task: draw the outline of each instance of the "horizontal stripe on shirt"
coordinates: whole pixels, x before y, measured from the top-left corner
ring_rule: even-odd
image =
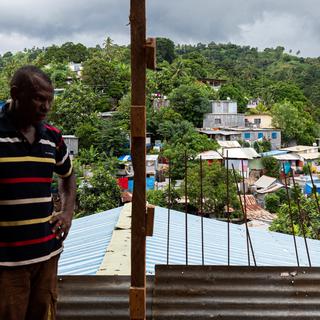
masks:
[[[20,199],[4,200],[0,200],[0,205],[18,205],[29,204],[33,204],[42,203],[51,202],[52,198],[53,197],[40,197],[38,198],[30,198]]]
[[[73,169],[72,166],[71,166],[68,172],[69,173],[67,173],[63,175],[57,173],[58,176],[62,178],[65,178],[71,175]]]
[[[48,140],[42,139],[40,139],[39,142],[40,144],[49,145],[55,148],[56,146],[56,144],[55,143]]]
[[[45,237],[34,239],[22,241],[10,242],[0,242],[0,247],[8,247],[6,248],[13,247],[26,246],[34,244],[44,243],[51,240],[56,237],[56,234],[52,234]]]
[[[47,163],[51,163],[55,164],[56,162],[56,160],[52,158],[33,157],[29,156],[26,156],[22,157],[0,157],[0,162],[4,163],[9,162],[34,162]]]
[[[51,215],[49,216],[44,218],[30,219],[26,220],[8,221],[0,221],[0,227],[9,227],[20,226],[36,224],[45,223],[49,221],[52,217]]]
[[[0,138],[0,142],[11,143],[19,143],[23,141],[19,138],[15,138],[5,137],[4,138]]]
[[[48,260],[54,256],[58,255],[59,254],[63,251],[63,247],[61,247],[57,250],[52,252],[48,255],[33,259],[20,261],[14,262],[1,262],[0,260],[0,266],[6,266],[10,267],[26,265],[42,262]]]
[[[52,178],[33,177],[25,177],[21,178],[8,178],[0,179],[0,184],[9,184],[26,183],[50,183],[52,182]]]

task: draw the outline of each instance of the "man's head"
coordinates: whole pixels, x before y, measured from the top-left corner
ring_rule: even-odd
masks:
[[[19,124],[25,126],[34,125],[44,120],[50,108],[53,98],[53,87],[50,79],[43,71],[36,67],[31,65],[27,65],[18,69],[15,73],[10,83],[10,90],[12,101],[11,110],[16,118],[19,119]]]

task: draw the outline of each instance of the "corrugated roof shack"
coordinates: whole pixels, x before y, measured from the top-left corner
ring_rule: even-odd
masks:
[[[249,229],[258,267],[247,267],[246,236],[245,226],[230,224],[231,240],[230,267],[226,266],[228,260],[227,241],[227,222],[204,218],[204,266],[202,266],[201,239],[200,240],[201,217],[188,214],[188,244],[189,266],[185,266],[185,213],[172,210],[168,220],[168,209],[156,207],[153,237],[147,237],[146,252],[147,292],[147,319],[272,319],[320,319],[320,296],[318,292],[320,277],[320,241],[307,239],[314,268],[305,268],[308,264],[303,238],[296,237],[299,255],[300,268],[296,268],[296,261],[292,236],[258,229]],[[129,296],[130,278],[128,270],[129,262],[123,262],[130,258],[130,225],[130,205],[75,220],[65,246],[59,265],[59,289],[58,320],[129,319]],[[168,222],[169,220],[170,242],[167,242]],[[168,256],[170,266],[166,265]]]

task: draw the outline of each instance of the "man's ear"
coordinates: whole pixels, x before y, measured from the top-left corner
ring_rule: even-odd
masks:
[[[11,87],[10,92],[10,93],[12,100],[17,100],[18,94],[18,87],[14,85],[14,86]]]

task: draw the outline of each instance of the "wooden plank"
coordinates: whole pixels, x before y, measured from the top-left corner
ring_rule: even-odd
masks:
[[[145,319],[146,315],[146,303],[145,305],[146,297],[146,288],[144,287],[131,287],[129,296],[130,300],[130,312],[131,318],[132,320],[136,320]]]
[[[145,0],[130,0],[130,7],[131,43],[131,86],[132,90],[131,97],[131,153],[134,172],[134,186],[132,204],[132,225],[131,248],[131,288],[139,288],[139,290],[133,289],[130,292],[130,315],[131,319],[145,319],[145,315],[146,301],[145,297],[146,277],[146,263],[145,259],[146,249],[146,119],[145,112],[146,99],[145,95],[146,91],[145,87],[146,83],[146,51],[145,47],[146,37],[146,33]]]
[[[148,204],[147,207],[147,217],[146,232],[146,236],[151,236],[153,235],[154,223],[154,216],[155,206]]]

